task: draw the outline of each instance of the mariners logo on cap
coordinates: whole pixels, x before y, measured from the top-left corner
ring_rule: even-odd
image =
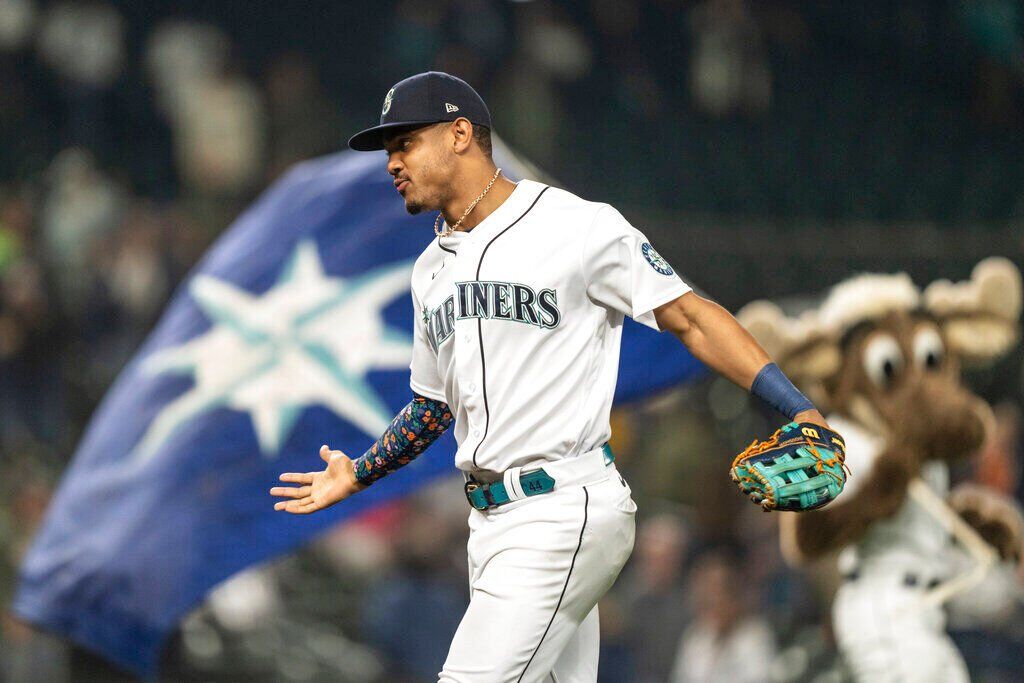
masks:
[[[645,258],[654,270],[664,275],[669,276],[674,274],[673,269],[663,257],[654,249],[650,243],[644,242],[641,247],[642,252]]]
[[[391,88],[386,95],[384,100],[383,105],[381,116],[385,116],[389,111],[391,107],[395,89]]]

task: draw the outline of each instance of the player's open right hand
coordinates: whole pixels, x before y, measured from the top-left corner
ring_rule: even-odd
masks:
[[[352,460],[340,451],[331,450],[327,445],[322,445],[319,456],[328,464],[325,470],[319,472],[297,473],[282,473],[279,478],[282,482],[298,484],[298,486],[286,486],[270,488],[270,494],[277,497],[291,499],[275,503],[274,510],[281,510],[295,514],[308,514],[328,507],[367,487],[356,480]]]

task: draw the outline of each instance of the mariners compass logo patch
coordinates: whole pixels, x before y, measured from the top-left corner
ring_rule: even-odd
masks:
[[[642,252],[645,258],[654,270],[664,275],[669,276],[674,274],[673,269],[663,257],[654,249],[650,243],[644,242],[641,247]]]
[[[381,116],[385,116],[389,111],[391,107],[395,90],[394,88],[391,88],[386,95],[384,100],[382,109]]]

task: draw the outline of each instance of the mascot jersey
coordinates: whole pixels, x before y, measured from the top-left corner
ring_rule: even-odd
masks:
[[[896,514],[889,518],[875,521],[861,540],[844,549],[839,558],[839,569],[844,574],[878,565],[898,565],[905,568],[921,569],[932,575],[944,574],[948,568],[945,555],[949,542],[947,533],[933,517],[911,500],[907,500]],[[840,416],[829,416],[829,424],[846,438],[847,451],[846,462],[852,474],[846,485],[845,496],[851,496],[865,482],[876,458],[884,446],[882,438],[867,431],[857,423]],[[945,499],[949,490],[949,474],[947,464],[931,460],[921,467],[920,477],[939,497]]]

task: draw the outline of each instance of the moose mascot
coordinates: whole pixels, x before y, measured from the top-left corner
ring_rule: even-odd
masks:
[[[839,648],[858,682],[969,682],[965,661],[945,631],[944,602],[972,589],[995,562],[1019,562],[1024,534],[1024,523],[1015,501],[972,483],[950,490],[949,465],[977,453],[993,421],[991,408],[961,382],[960,367],[988,365],[1016,345],[1023,287],[1018,269],[1006,259],[990,258],[976,265],[968,282],[937,281],[920,291],[906,274],[858,276],[836,285],[818,308],[790,318],[772,302],[760,301],[747,305],[737,316],[793,380],[827,415],[830,425],[845,436],[850,477],[844,492],[831,506],[802,514],[784,513],[780,523],[784,553],[792,560],[806,563],[838,552],[838,568],[842,579],[833,604],[833,624]],[[965,557],[973,562],[974,572],[962,572]]]

